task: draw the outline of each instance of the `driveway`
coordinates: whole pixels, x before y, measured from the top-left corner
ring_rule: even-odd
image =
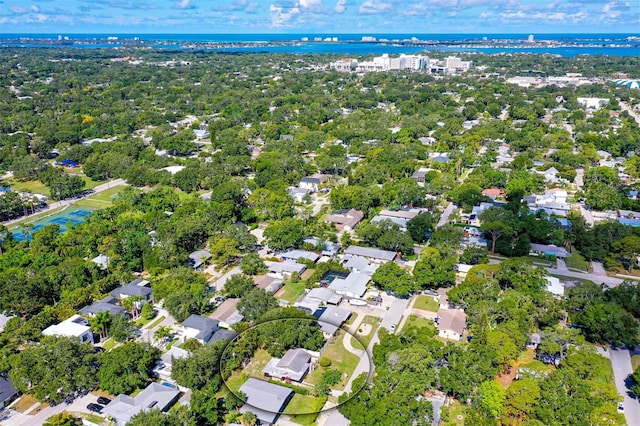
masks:
[[[61,413],[62,411],[89,413],[86,407],[89,403],[97,403],[97,396],[89,393],[87,395],[77,398],[70,404],[62,403],[52,407],[48,407],[33,415],[29,415],[30,409],[23,413],[18,412],[10,409],[5,409],[1,414],[0,421],[3,426],[39,426],[45,423],[46,419],[55,414]]]
[[[614,374],[616,387],[618,391],[623,397],[624,413],[628,424],[632,426],[640,424],[640,403],[627,388],[627,378],[632,372],[631,360],[629,351],[625,349],[611,349],[610,347],[609,352]]]
[[[396,329],[409,303],[409,299],[394,299],[390,307],[387,311],[378,329],[373,331],[375,333],[370,342],[367,348],[367,353],[371,354],[374,345],[379,342],[377,331],[382,327],[386,328],[387,330],[392,331]],[[351,392],[352,383],[354,379],[363,373],[369,372],[373,373],[373,369],[374,367],[371,356],[367,357],[362,357],[345,388],[344,392],[347,393]]]
[[[454,211],[456,207],[453,203],[449,203],[449,204],[445,209],[439,220],[438,225],[437,223],[436,228],[439,228],[449,223],[449,217]]]
[[[240,274],[242,273],[240,266],[236,266],[230,270],[215,281],[213,284],[215,287],[216,292],[219,292],[223,290],[226,283],[233,275]]]

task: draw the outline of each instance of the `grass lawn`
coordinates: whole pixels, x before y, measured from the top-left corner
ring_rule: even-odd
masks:
[[[554,267],[556,266],[556,262],[557,261],[548,259],[541,256],[527,256],[527,258],[533,262],[539,264],[543,264],[547,266]]]
[[[291,304],[297,301],[298,297],[304,293],[306,287],[304,281],[301,280],[296,283],[290,282],[292,281],[287,281],[282,288],[282,293],[279,297],[280,299],[287,300]]]
[[[99,425],[104,423],[105,421],[105,419],[97,415],[93,414],[84,414],[83,417],[84,418],[89,421],[91,422]]]
[[[520,365],[525,365],[534,361],[535,359],[535,350],[531,348],[527,348],[522,352],[521,353],[518,358],[517,361]]]
[[[156,320],[149,324],[145,327],[150,329],[160,324],[165,318],[164,316],[160,316],[160,317],[156,319]],[[140,327],[144,326],[145,324],[152,320],[145,320],[141,318],[136,321],[136,325]]]
[[[613,367],[612,369],[611,361],[603,356],[601,356],[596,359],[598,360],[596,364],[592,365],[592,370],[594,375],[593,382],[600,383],[613,384],[614,380]]]
[[[88,189],[92,189],[101,184],[105,182],[103,181],[95,181],[85,175],[79,175],[83,180],[85,183],[85,188]]]
[[[86,199],[82,199],[72,204],[68,209],[77,209],[82,208],[90,210],[97,210],[107,208],[111,206],[111,203],[103,201],[88,198]]]
[[[28,415],[35,415],[41,411],[51,406],[50,405],[49,403],[40,403],[35,409],[28,413]]]
[[[578,251],[574,249],[571,254],[573,255],[564,259],[568,268],[588,272],[589,268],[589,262],[585,260],[585,259]]]
[[[107,351],[111,350],[114,347],[118,344],[113,338],[108,338],[103,344],[103,348]]]
[[[227,387],[230,391],[235,393],[239,391],[240,387],[247,381],[249,377],[246,373],[242,372],[238,372],[236,371],[228,378],[225,381]]]
[[[336,340],[336,341],[328,345],[322,356],[328,357],[332,362],[330,369],[336,369],[347,374],[346,378],[343,377],[342,381],[332,388],[342,390],[346,384],[347,380],[351,376],[360,360],[359,357],[347,351],[344,346],[343,343],[346,333],[340,330],[340,335]],[[321,375],[323,369],[319,367],[308,376],[310,376],[315,373]],[[352,344],[354,348],[361,349],[360,345],[352,338]]]
[[[23,413],[24,412],[38,402],[36,398],[31,395],[26,395],[22,396],[15,404],[12,408],[16,411]]]
[[[407,319],[406,324],[405,322],[405,327],[410,325],[421,328],[420,327],[434,328],[434,321],[414,315],[410,315]]]
[[[372,316],[370,315],[366,315],[361,322],[358,330],[356,331],[356,335],[359,339],[363,346],[366,348],[369,344],[375,334],[376,333],[381,320],[379,317]],[[366,335],[360,334],[360,330],[363,330],[362,325],[365,324],[370,324],[371,328],[370,332]],[[356,348],[355,343],[352,343]]]
[[[446,426],[464,426],[465,424],[464,420],[465,414],[465,407],[457,401],[453,401],[449,407],[448,406],[449,412],[449,417],[448,415],[449,420],[445,422],[441,421],[441,425],[443,424]]]
[[[550,275],[560,279],[563,280],[570,281],[574,281],[582,283],[593,283],[592,281],[580,278],[565,276],[557,274],[550,274]]]
[[[8,182],[11,188],[11,189],[22,192],[29,192],[43,194],[50,198],[50,192],[48,187],[41,182],[37,180],[33,181],[19,182],[21,181],[10,180]]]
[[[433,312],[437,312],[439,306],[438,302],[436,302],[434,298],[429,296],[423,295],[418,295],[413,306],[415,309],[419,309],[428,311]]]
[[[635,371],[638,366],[640,366],[640,355],[635,355],[631,357],[631,362],[633,371]]]
[[[263,375],[262,370],[268,363],[272,357],[267,351],[263,349],[256,350],[256,352],[247,367],[243,370],[248,376],[258,378],[264,378],[264,373]]]
[[[293,421],[302,425],[313,425],[318,414],[326,402],[326,397],[305,396],[299,394],[295,394],[289,403],[285,408],[284,412],[285,414],[294,415]]]
[[[117,186],[110,188],[98,194],[92,195],[94,196],[89,197],[89,199],[102,201],[111,202],[118,197],[113,197],[117,194],[125,187],[122,186]]]

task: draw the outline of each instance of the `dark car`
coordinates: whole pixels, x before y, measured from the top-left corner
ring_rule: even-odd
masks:
[[[105,397],[98,397],[97,402],[99,403],[97,404],[105,405],[109,404],[111,401],[111,400]]]
[[[97,413],[101,413],[104,407],[101,405],[93,403],[89,403],[87,406],[87,409],[92,412]]]

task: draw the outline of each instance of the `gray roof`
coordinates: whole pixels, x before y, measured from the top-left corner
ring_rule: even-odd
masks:
[[[319,287],[321,288],[317,288],[311,289],[305,298],[311,298],[320,300],[327,303],[334,304],[339,304],[342,299],[341,296],[326,288]]]
[[[294,261],[286,261],[282,262],[275,262],[268,266],[269,271],[273,273],[280,273],[284,272],[287,273],[291,273],[296,272],[300,274],[304,272],[306,268],[306,266],[298,263]]]
[[[298,348],[296,349],[291,349],[285,353],[281,360],[276,365],[281,368],[285,368],[289,369],[293,371],[301,371],[307,367],[307,365],[310,361],[311,357],[309,353],[303,349]]]
[[[288,388],[254,378],[250,378],[238,389],[245,394],[247,398],[247,403],[239,410],[242,412],[250,411],[255,414],[261,422],[273,423],[278,416],[278,413],[282,412],[284,408],[289,401],[293,394],[293,390]]]
[[[147,411],[153,409],[158,409],[164,412],[174,404],[181,392],[177,389],[172,387],[164,386],[158,383],[152,383],[140,393],[134,397],[122,394],[113,399],[102,411],[105,414],[111,416],[116,419],[118,425],[124,425],[135,415],[142,411]]]
[[[314,314],[318,319],[321,330],[326,333],[332,334],[348,319],[351,314],[350,311],[338,308],[334,306],[327,306],[318,310]]]
[[[166,364],[171,365],[174,359],[181,359],[185,358],[189,356],[189,352],[175,345],[170,348],[170,350],[165,353],[161,357],[161,361]]]
[[[140,285],[145,280],[138,280],[133,281],[125,286],[117,288],[110,293],[115,296],[120,298],[124,296],[134,296],[147,297],[152,293],[152,289],[148,287]]]
[[[17,394],[16,390],[13,386],[11,381],[8,379],[0,376],[0,403],[3,403]]]
[[[565,248],[553,245],[549,245],[537,244],[531,243],[531,251],[539,251],[545,253],[553,253],[557,256],[562,257],[567,257],[571,256],[571,253],[568,253]]]
[[[304,177],[299,181],[302,183],[310,183],[319,185],[321,182],[322,181],[318,178],[314,177]]]
[[[337,278],[327,287],[339,294],[343,294],[361,296],[366,292],[367,285],[371,278],[368,275],[356,272],[351,272],[345,279]]]
[[[203,264],[206,260],[212,257],[211,253],[205,250],[200,250],[192,252],[189,256],[189,263],[193,268],[197,268]]]
[[[208,343],[213,343],[220,340],[233,340],[239,334],[233,331],[222,329],[217,329],[219,330],[215,331]]]
[[[352,245],[346,249],[344,253],[347,255],[351,255],[371,258],[388,261],[392,260],[396,257],[397,253],[389,251],[368,247],[363,247]]]
[[[208,339],[218,327],[219,321],[215,319],[204,317],[196,314],[192,314],[182,323],[183,327],[188,328],[199,330],[199,332],[196,337],[201,339],[207,341]]]
[[[113,296],[108,296],[103,299],[92,304],[82,308],[78,311],[80,314],[92,316],[97,314],[103,312],[107,311],[113,315],[124,315],[127,311],[121,306],[117,305],[117,299]]]
[[[302,250],[291,250],[281,254],[281,259],[287,259],[295,261],[300,258],[314,262],[316,262],[320,256],[316,253],[310,251]]]

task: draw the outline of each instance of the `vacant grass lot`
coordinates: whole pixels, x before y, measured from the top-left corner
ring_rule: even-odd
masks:
[[[372,316],[367,314],[363,319],[357,331],[356,330],[356,335],[364,347],[366,348],[377,331],[379,325],[381,320],[379,317]],[[371,326],[370,330],[368,334],[361,334],[360,330],[365,331],[365,329],[361,326],[367,324]],[[356,343],[352,343],[357,349]]]
[[[291,304],[297,301],[298,297],[304,293],[306,287],[304,281],[299,281],[295,283],[291,281],[287,281],[284,285],[278,297],[281,299],[286,300]]]
[[[438,312],[438,303],[433,297],[424,295],[418,295],[413,306],[416,309],[424,310],[432,312]]]
[[[581,253],[574,249],[573,248],[572,253],[571,252],[572,256],[566,258],[565,261],[568,268],[588,272],[589,268],[589,262],[585,260]]]
[[[318,411],[320,411],[326,402],[327,397],[315,397],[315,396],[295,394],[284,410],[284,414],[294,415],[294,421],[299,424],[304,425],[314,425]]]
[[[410,326],[430,328],[435,328],[434,323],[434,321],[424,318],[419,317],[415,315],[411,315],[407,318],[407,322],[405,323],[405,327]]]

